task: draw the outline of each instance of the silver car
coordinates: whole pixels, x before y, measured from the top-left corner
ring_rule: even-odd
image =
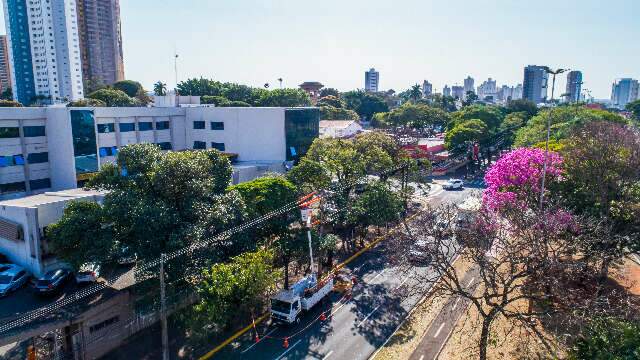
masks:
[[[26,270],[21,267],[17,265],[11,265],[11,267],[0,274],[0,297],[6,296],[9,293],[17,290],[21,287],[28,281],[29,275]]]

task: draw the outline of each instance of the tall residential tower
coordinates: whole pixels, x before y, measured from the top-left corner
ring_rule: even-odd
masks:
[[[582,75],[581,71],[570,71],[567,75],[566,89],[567,101],[570,102],[578,102],[580,99],[581,90],[582,82]]]
[[[547,67],[534,65],[530,65],[524,68],[523,96],[524,99],[529,100],[537,104],[540,103],[546,102],[547,95],[548,79]]]
[[[12,87],[11,86],[11,68],[9,59],[8,46],[8,39],[6,35],[0,35],[0,93],[1,93]]]
[[[640,94],[639,88],[639,84],[638,80],[633,79],[629,78],[621,78],[615,80],[612,86],[612,93],[611,98],[612,104],[616,107],[620,109],[624,109],[627,103],[634,101],[638,99]]]
[[[376,92],[378,91],[379,81],[379,72],[377,71],[373,68],[369,69],[371,70],[365,72],[365,91],[370,92]]]

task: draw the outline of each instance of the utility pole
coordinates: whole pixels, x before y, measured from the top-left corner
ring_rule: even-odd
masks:
[[[162,360],[169,360],[168,337],[167,323],[166,312],[166,305],[165,282],[165,277],[164,266],[166,259],[166,254],[162,253],[160,261],[160,286],[161,308],[161,321],[162,343]]]
[[[547,166],[549,152],[550,130],[551,122],[551,118],[550,114],[547,114],[547,129],[545,149],[545,154],[543,168],[543,172],[539,205],[540,210],[544,209],[543,208],[544,195]],[[552,75],[552,82],[551,103],[553,106],[555,83],[556,75],[564,72],[570,69],[563,69],[551,70],[548,66],[544,69],[547,73]]]
[[[312,246],[311,225],[311,212],[309,212],[306,223],[307,227],[308,241],[309,250],[310,262],[310,269],[311,273],[314,273],[314,266],[313,257]]]

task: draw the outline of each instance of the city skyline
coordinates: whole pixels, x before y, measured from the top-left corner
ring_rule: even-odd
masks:
[[[589,89],[595,98],[609,98],[612,84],[616,78],[640,78],[640,49],[630,46],[640,33],[640,28],[631,15],[640,11],[640,4],[633,1],[618,0],[603,9],[597,1],[556,4],[553,13],[546,12],[545,1],[537,8],[505,1],[496,12],[495,7],[464,1],[455,4],[423,3],[415,1],[396,3],[328,2],[316,5],[311,12],[303,5],[290,1],[266,4],[255,1],[242,1],[231,3],[208,3],[192,0],[184,0],[178,9],[167,1],[127,0],[121,3],[122,27],[126,78],[140,81],[149,90],[157,80],[165,81],[171,89],[174,84],[173,53],[178,52],[178,75],[181,80],[200,76],[250,85],[277,84],[277,78],[283,78],[283,86],[294,87],[305,81],[319,81],[327,86],[345,90],[363,88],[362,73],[372,67],[381,72],[380,89],[402,91],[426,78],[439,90],[445,85],[461,84],[468,75],[476,79],[494,78],[501,84],[522,84],[522,70],[529,63],[582,70],[584,77],[584,88]],[[479,29],[472,24],[478,17],[511,30],[500,32]],[[540,27],[555,38],[547,41],[540,39]],[[452,29],[447,25],[452,17],[462,26]],[[560,76],[556,85],[565,88],[566,76]],[[320,30],[307,24],[321,24]],[[371,22],[385,25],[372,27]]]

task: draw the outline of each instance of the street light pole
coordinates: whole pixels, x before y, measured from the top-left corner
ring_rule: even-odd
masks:
[[[543,172],[539,204],[540,210],[544,209],[543,208],[544,195],[547,167],[549,152],[550,131],[551,121],[551,117],[549,113],[547,116],[547,130],[545,146],[545,154],[543,168]],[[564,72],[570,69],[562,69],[552,70],[548,67],[545,67],[545,71],[549,74],[552,74],[552,82],[551,103],[553,106],[554,97],[555,83],[556,75]]]

